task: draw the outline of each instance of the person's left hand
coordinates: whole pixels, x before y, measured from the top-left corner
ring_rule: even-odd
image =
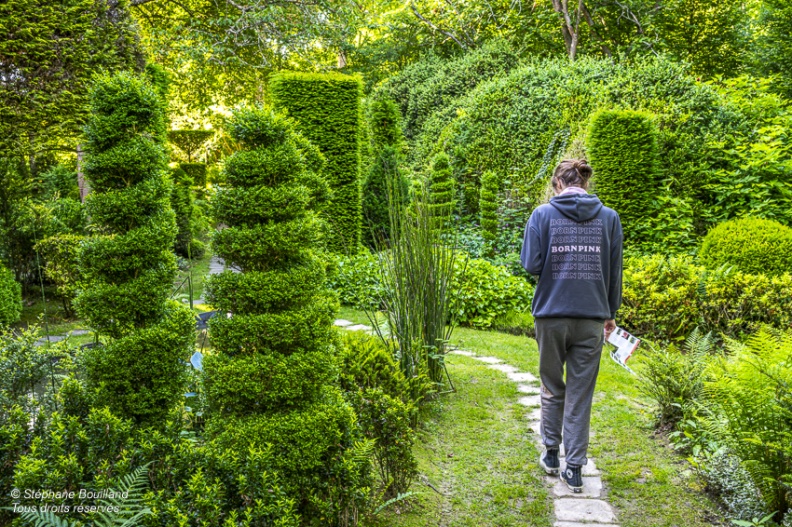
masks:
[[[615,330],[617,326],[616,327],[615,319],[607,319],[604,324],[605,338],[609,338],[610,334]]]

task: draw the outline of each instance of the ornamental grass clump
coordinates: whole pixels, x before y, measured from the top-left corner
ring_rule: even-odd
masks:
[[[78,314],[105,338],[105,346],[92,350],[86,357],[86,377],[97,403],[142,426],[160,426],[183,395],[185,369],[181,361],[189,357],[194,338],[194,319],[189,309],[168,300],[177,268],[172,249],[176,232],[175,218],[169,202],[171,187],[166,170],[164,110],[161,98],[146,82],[130,74],[124,73],[101,78],[96,82],[90,97],[90,116],[86,131],[88,155],[84,169],[92,190],[86,201],[87,216],[91,219],[89,231],[94,235],[83,242],[79,256],[79,269],[84,285],[75,303]]]
[[[208,300],[222,314],[211,319],[210,330],[214,352],[204,360],[206,394],[212,414],[207,423],[207,436],[216,447],[241,454],[271,446],[271,468],[281,476],[285,490],[295,501],[306,525],[333,518],[343,523],[364,498],[371,444],[356,441],[356,416],[334,384],[338,375],[333,323],[338,305],[335,296],[325,288],[325,258],[319,249],[323,227],[318,213],[327,201],[327,183],[318,175],[323,163],[319,151],[295,132],[291,121],[269,109],[250,109],[237,112],[230,124],[230,134],[243,148],[227,159],[224,168],[227,187],[220,189],[212,203],[216,222],[228,226],[214,234],[214,253],[242,272],[226,271],[210,278],[207,285]]]

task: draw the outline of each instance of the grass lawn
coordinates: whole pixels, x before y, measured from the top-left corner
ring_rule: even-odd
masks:
[[[450,477],[456,496],[449,501],[425,494],[421,484],[417,483],[412,487],[421,491],[420,508],[400,515],[388,515],[386,525],[512,525],[506,522],[495,521],[491,509],[467,505],[464,497],[478,494],[478,499],[486,505],[495,501],[482,492],[484,483],[478,479],[464,477],[471,472],[483,481],[495,478],[500,471],[481,466],[483,460],[492,459],[493,452],[506,462],[497,466],[511,467],[516,471],[511,481],[533,487],[526,490],[510,484],[496,484],[500,503],[531,496],[530,505],[521,507],[522,513],[533,515],[522,519],[524,525],[546,525],[550,501],[540,508],[540,496],[546,496],[534,449],[522,412],[511,403],[517,399],[516,388],[505,376],[465,357],[450,355],[447,360],[450,373],[459,393],[443,396],[436,414],[431,414],[416,452],[422,473],[429,477]],[[638,379],[603,354],[593,410],[591,443],[589,453],[603,473],[604,496],[616,509],[621,527],[700,527],[726,523],[717,505],[701,492],[701,482],[685,461],[666,445],[662,437],[653,433],[651,406],[640,396]],[[538,354],[534,339],[457,327],[452,338],[452,345],[484,355],[494,356],[521,370],[538,374]],[[368,323],[365,314],[344,307],[339,317],[355,322]],[[463,468],[442,457],[451,451],[459,464],[459,455],[464,455],[467,462]],[[630,367],[640,368],[641,354],[636,352]],[[471,408],[471,400],[477,402],[480,406]],[[479,427],[485,421],[489,427]]]

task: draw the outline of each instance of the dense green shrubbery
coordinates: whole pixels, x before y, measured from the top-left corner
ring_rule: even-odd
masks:
[[[533,293],[533,289],[526,278],[514,276],[505,268],[480,259],[461,259],[456,266],[452,287],[454,293],[450,300],[450,310],[454,321],[464,326],[480,328],[490,328],[499,317],[503,327],[514,327],[515,321],[509,321],[502,317],[514,317],[519,313],[529,313]],[[377,263],[377,256],[366,253],[349,258],[340,258],[339,269],[330,282],[330,287],[337,291],[342,302],[349,305],[375,309],[382,296],[379,291],[382,287],[379,267]],[[516,326],[525,326],[528,322],[521,320]]]
[[[0,327],[5,327],[18,321],[22,310],[21,287],[16,281],[12,272],[0,264]]]
[[[73,316],[73,302],[81,288],[81,279],[79,271],[79,256],[84,236],[72,234],[49,236],[37,243],[36,248],[40,253],[45,262],[44,272],[48,279],[54,283],[58,294],[61,298],[66,316]]]
[[[720,223],[712,229],[703,240],[699,255],[700,260],[706,268],[715,269],[724,265],[733,266],[737,269],[746,273],[776,275],[792,272],[792,228],[771,220],[755,218],[742,218]]]
[[[324,202],[313,198],[326,183],[313,172],[321,169],[321,156],[294,133],[291,121],[270,109],[239,110],[229,124],[232,136],[245,147],[225,162],[227,188],[220,189],[214,201],[214,219],[228,226],[214,236],[214,252],[226,262],[241,269],[241,273],[226,272],[210,277],[207,283],[207,298],[220,312],[234,315],[213,318],[209,328],[215,352],[204,360],[206,394],[212,414],[207,423],[207,434],[216,448],[239,452],[241,456],[270,444],[276,453],[269,466],[280,476],[285,491],[295,501],[304,525],[316,523],[319,518],[334,519],[351,514],[364,502],[368,461],[365,442],[357,444],[355,413],[332,384],[337,370],[332,324],[338,303],[325,288],[325,275],[319,243],[322,225],[317,216]]]
[[[629,258],[625,261],[624,278],[624,303],[619,313],[620,324],[632,333],[646,338],[667,341],[682,340],[698,326],[705,331],[736,337],[754,331],[764,323],[778,328],[789,328],[792,323],[792,298],[788,293],[792,287],[792,275],[769,276],[758,274],[748,274],[732,270],[709,271],[686,258],[655,255]]]
[[[420,378],[407,379],[390,353],[380,339],[358,332],[347,332],[343,337],[341,361],[341,386],[356,412],[364,436],[373,440],[375,444],[374,455],[385,497],[391,498],[406,491],[417,474],[417,464],[412,452],[416,434],[411,425],[416,420],[417,410],[410,399],[412,391],[411,383],[421,382]]]
[[[658,155],[657,132],[650,115],[628,110],[605,110],[592,115],[588,138],[588,151],[594,174],[595,192],[605,205],[617,211],[623,224],[625,244],[636,246],[652,238],[650,230],[657,194],[661,193]]]
[[[397,75],[389,79],[378,89],[378,93],[386,96],[397,102],[405,119],[404,127],[406,138],[413,139],[421,133],[425,120],[438,111],[448,111],[460,97],[466,95],[478,85],[504,73],[517,65],[519,56],[502,42],[494,42],[448,61],[444,61],[432,56],[409,66]]]
[[[791,118],[783,101],[767,93],[767,86],[747,83],[702,84],[687,74],[684,67],[663,59],[629,63],[581,58],[572,63],[566,60],[537,60],[510,70],[506,67],[489,75],[472,90],[459,77],[447,76],[456,88],[448,90],[457,97],[425,107],[429,113],[419,128],[409,132],[411,164],[420,169],[438,151],[448,152],[456,179],[464,196],[463,212],[477,215],[481,174],[492,169],[510,182],[507,191],[536,204],[545,200],[548,174],[561,156],[582,154],[589,116],[601,108],[617,107],[654,113],[658,131],[658,148],[663,178],[649,245],[673,253],[694,252],[698,239],[716,222],[753,211],[774,218],[788,209],[788,193],[783,182],[789,178],[790,152],[787,132]],[[432,90],[445,67],[460,67],[459,61],[442,62],[435,59],[416,64],[386,83],[382,90],[396,100],[405,116],[413,94]],[[483,60],[479,54],[465,54],[465,61]],[[738,180],[746,182],[742,189],[734,183]]]
[[[323,74],[285,72],[273,76],[270,82],[270,93],[274,106],[286,113],[297,122],[297,127],[325,156],[327,163],[324,171],[333,192],[332,199],[325,212],[331,235],[327,242],[328,246],[337,252],[348,254],[357,253],[361,240],[360,149],[360,127],[362,81],[358,78],[335,73]],[[293,161],[282,158],[287,164]]]
[[[92,230],[98,235],[87,239],[82,245],[79,257],[79,270],[85,286],[75,302],[78,313],[96,330],[111,338],[105,347],[96,349],[86,360],[89,384],[100,402],[140,425],[159,426],[183,394],[184,368],[180,361],[188,358],[194,337],[193,314],[186,308],[168,300],[176,271],[175,257],[172,251],[176,229],[174,215],[169,202],[171,189],[166,173],[164,142],[165,123],[162,102],[158,94],[140,79],[127,74],[98,79],[91,95],[91,113],[86,133],[91,154],[85,162],[85,173],[93,188],[86,204]]]

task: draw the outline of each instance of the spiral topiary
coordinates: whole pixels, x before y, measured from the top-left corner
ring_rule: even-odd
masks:
[[[86,200],[87,215],[91,220],[90,228],[96,235],[83,242],[78,265],[85,285],[75,302],[78,313],[96,330],[108,338],[106,346],[90,352],[86,358],[86,377],[98,403],[142,426],[159,426],[182,396],[185,370],[179,359],[187,359],[194,339],[194,319],[189,309],[168,300],[176,271],[175,257],[172,251],[177,228],[169,200],[171,188],[167,175],[164,143],[165,125],[162,99],[146,82],[130,74],[123,73],[98,79],[90,95],[90,117],[86,129],[89,152],[85,165],[85,174],[93,190]]]
[[[332,327],[338,300],[325,287],[325,264],[318,249],[323,225],[318,215],[327,198],[327,183],[315,174],[321,169],[322,157],[318,150],[294,132],[291,120],[267,108],[239,110],[230,122],[230,133],[244,148],[227,159],[224,168],[227,187],[219,190],[213,201],[214,219],[227,227],[215,233],[213,241],[215,253],[242,272],[225,271],[208,279],[207,300],[226,316],[216,316],[209,323],[214,352],[204,360],[206,394],[213,416],[207,421],[207,435],[216,446],[242,453],[269,444],[279,454],[272,463],[297,503],[305,523],[336,516],[361,489],[353,482],[366,471],[362,464],[343,464],[343,458],[353,452],[356,417],[333,384],[337,376],[336,357]]]
[[[429,204],[430,214],[435,226],[441,230],[446,230],[449,228],[454,207],[454,181],[449,159],[445,153],[438,153],[433,160],[432,169],[429,178]]]
[[[699,253],[699,257],[704,266],[711,269],[726,265],[734,266],[743,273],[777,275],[792,272],[792,228],[773,220],[757,218],[739,218],[720,223],[708,232],[703,241]]]

